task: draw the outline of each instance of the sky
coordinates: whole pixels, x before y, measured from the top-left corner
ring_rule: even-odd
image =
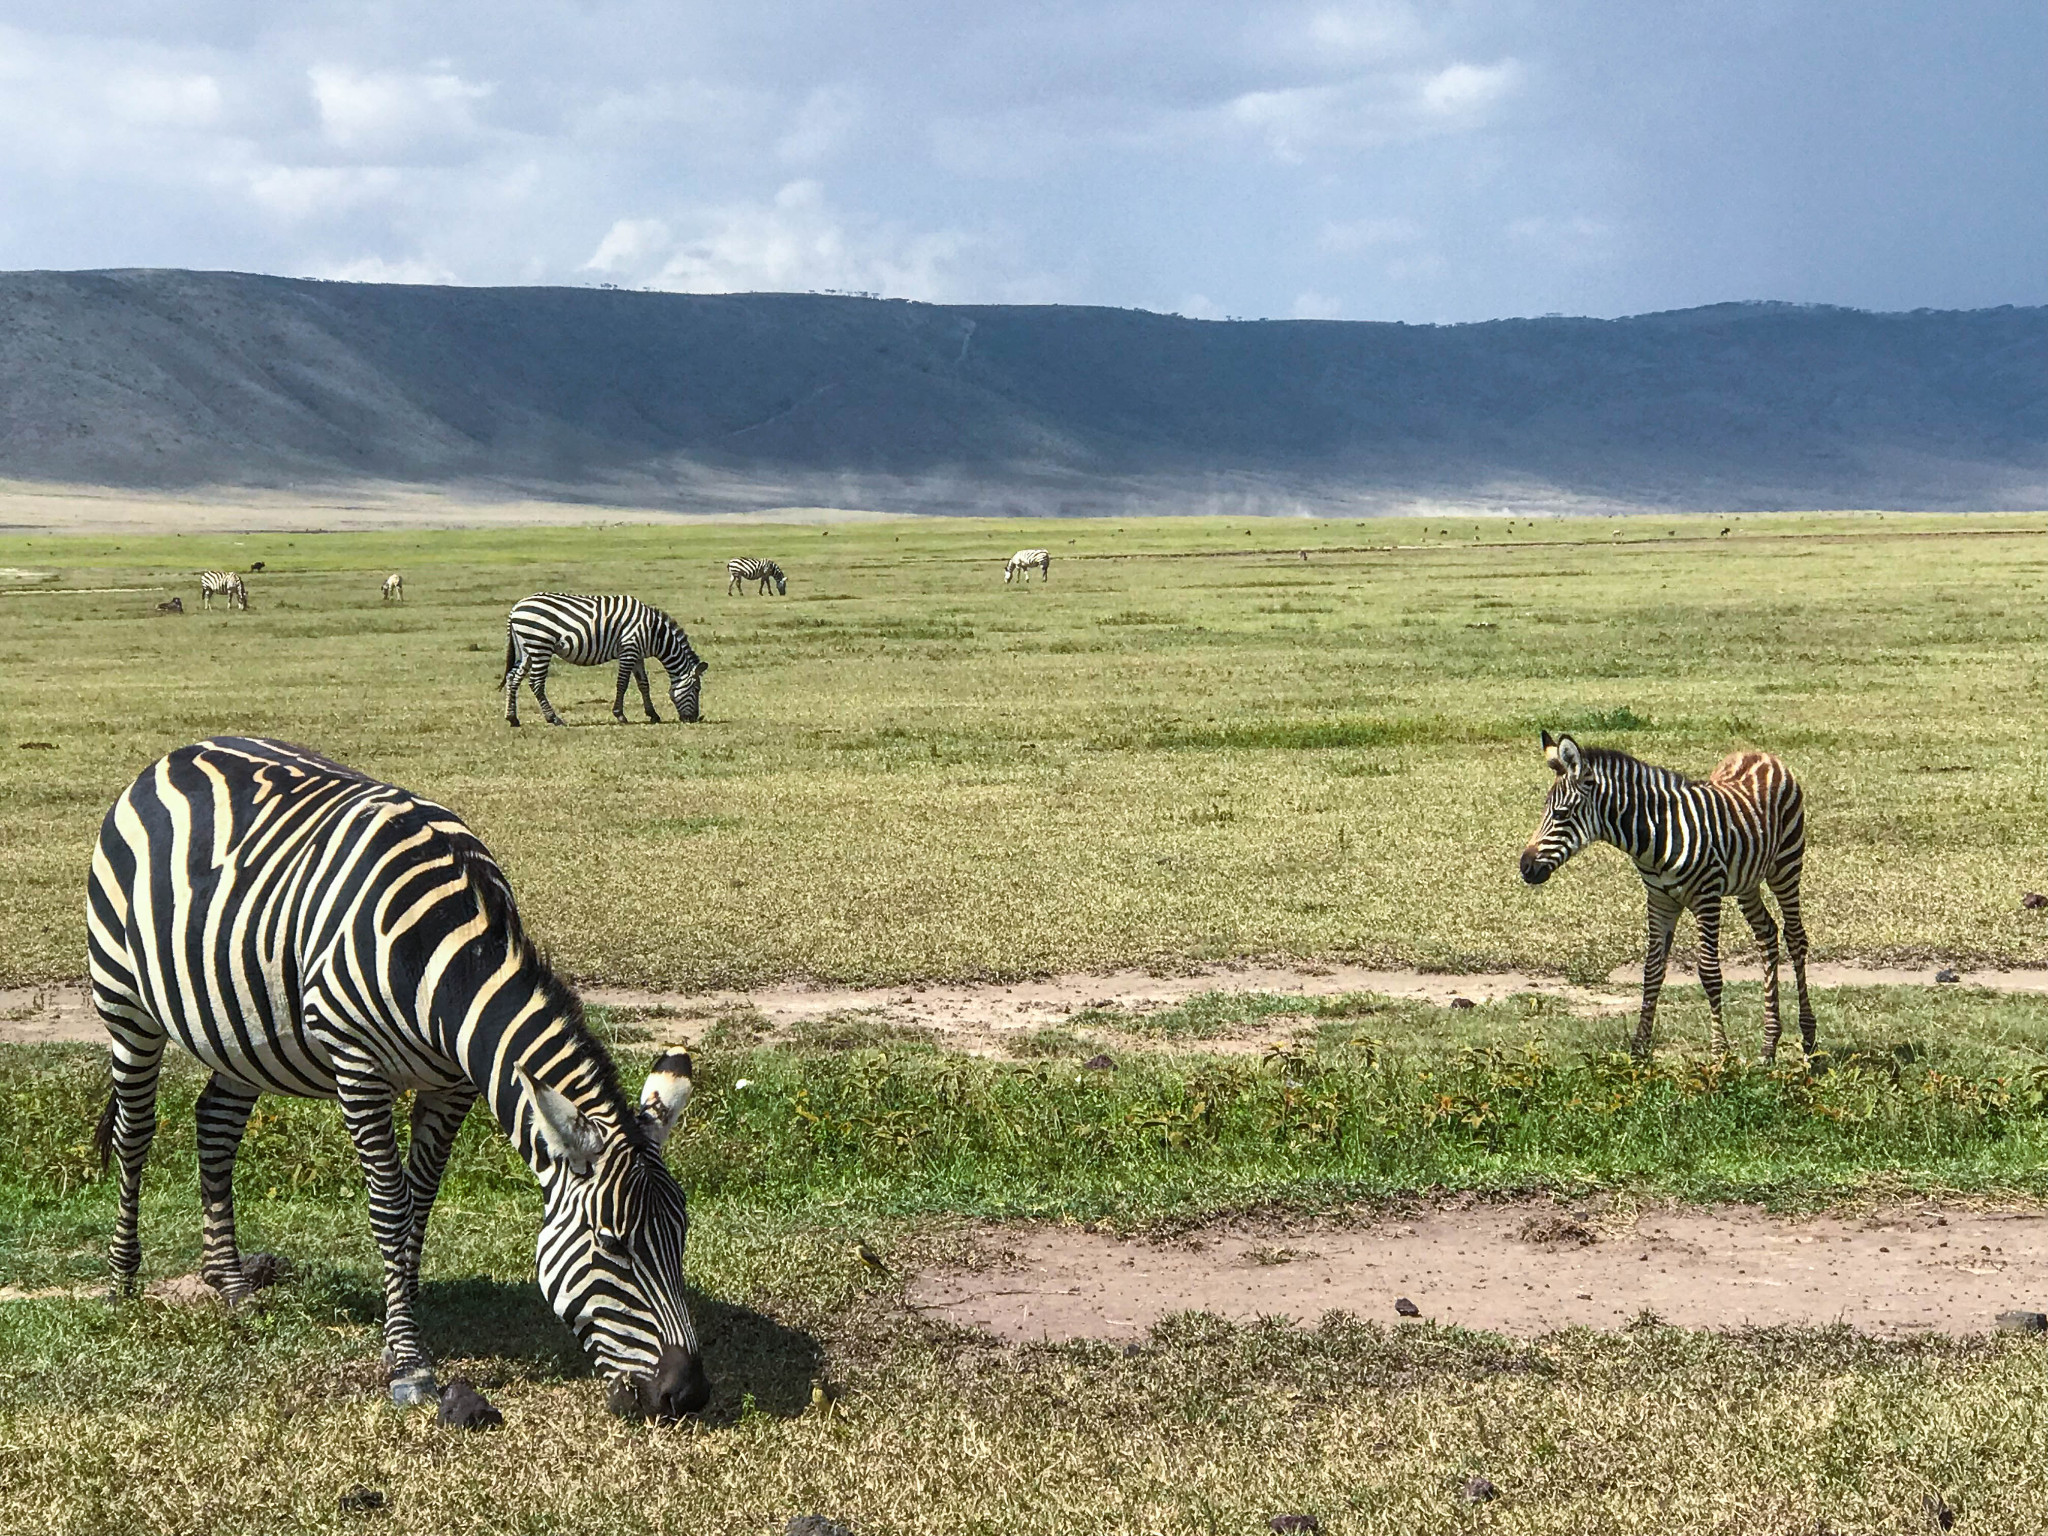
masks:
[[[695,292],[831,289],[944,302],[1106,303],[1195,315],[1453,321],[1548,313],[1616,315],[1751,298],[1903,309],[2048,303],[2048,7],[2039,0],[1520,0],[1267,4],[1161,0],[980,4],[842,0],[502,0],[454,5],[428,0],[0,0],[0,268],[187,267],[396,282],[613,285]]]

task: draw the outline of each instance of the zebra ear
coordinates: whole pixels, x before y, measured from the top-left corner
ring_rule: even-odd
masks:
[[[1567,735],[1560,735],[1555,743],[1553,767],[1561,774],[1577,774],[1583,766],[1583,755],[1574,740]]]
[[[1564,770],[1559,757],[1558,739],[1553,737],[1546,729],[1540,734],[1546,762],[1554,773],[1561,774]]]
[[[604,1134],[566,1095],[537,1081],[522,1069],[514,1069],[534,1113],[536,1129],[552,1158],[565,1164],[577,1177],[588,1177],[604,1144]]]
[[[693,1090],[693,1066],[688,1052],[678,1048],[666,1051],[655,1063],[640,1095],[640,1121],[656,1148],[661,1148],[681,1118]]]

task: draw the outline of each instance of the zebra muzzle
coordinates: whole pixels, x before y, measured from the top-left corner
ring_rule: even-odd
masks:
[[[665,1343],[653,1372],[614,1380],[608,1391],[607,1405],[619,1417],[670,1422],[701,1410],[709,1400],[712,1391],[698,1356]]]
[[[1519,866],[1521,877],[1530,886],[1542,885],[1554,871],[1552,866],[1544,864],[1532,848],[1525,848],[1520,857]]]

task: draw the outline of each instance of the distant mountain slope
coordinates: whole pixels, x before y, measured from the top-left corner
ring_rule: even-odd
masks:
[[[0,274],[0,477],[152,487],[384,480],[489,484],[547,495],[726,506],[804,503],[963,510],[1377,509],[1423,498],[1507,505],[2017,507],[2048,506],[2048,308],[1880,314],[1787,305],[1729,305],[1610,321],[1558,318],[1450,326],[1333,322],[1204,322],[1133,311],[1068,307],[941,306],[818,295],[693,296],[573,289],[360,285],[183,271]]]

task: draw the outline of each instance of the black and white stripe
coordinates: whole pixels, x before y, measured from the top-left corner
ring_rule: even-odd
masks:
[[[1006,565],[1005,576],[1006,584],[1017,578],[1028,580],[1029,571],[1034,567],[1040,570],[1042,580],[1049,580],[1049,569],[1050,555],[1048,550],[1040,548],[1019,550],[1011,556]]]
[[[247,610],[247,593],[240,574],[228,571],[205,571],[200,574],[200,591],[203,609],[210,609],[212,598],[217,595],[225,598],[231,610],[235,608]]]
[[[385,576],[381,589],[382,599],[386,601],[404,599],[402,574],[394,572]]]
[[[701,680],[709,666],[696,655],[681,625],[660,610],[628,595],[590,596],[543,592],[519,601],[509,613],[504,679],[507,721],[516,727],[518,692],[522,677],[528,680],[549,724],[565,724],[546,697],[546,678],[556,655],[580,666],[618,660],[617,686],[612,714],[623,723],[625,694],[629,678],[637,681],[648,721],[660,721],[651,699],[645,662],[650,658],[660,661],[668,673],[670,696],[682,722],[699,720]]]
[[[173,1039],[213,1071],[197,1105],[205,1274],[232,1303],[247,1296],[235,1236],[231,1172],[256,1097],[267,1092],[337,1099],[366,1177],[371,1223],[384,1260],[386,1362],[397,1402],[431,1400],[435,1383],[413,1316],[421,1245],[456,1130],[479,1095],[540,1180],[546,1209],[538,1249],[540,1285],[606,1377],[615,1410],[669,1416],[701,1407],[708,1393],[682,1283],[687,1210],[661,1151],[690,1094],[689,1058],[672,1052],[659,1059],[637,1106],[624,1095],[610,1059],[585,1028],[580,1006],[524,933],[507,881],[481,843],[452,812],[297,747],[228,736],[177,750],[141,774],[105,816],[91,865],[87,912],[92,998],[111,1035],[113,1092],[99,1129],[100,1150],[119,1159],[119,1210],[110,1254],[118,1295],[131,1289],[139,1267],[138,1204],[164,1046]],[[396,1095],[412,1092],[409,1145],[402,1156],[392,1123]]]
[[[727,564],[729,575],[728,596],[742,591],[742,584],[750,581],[758,583],[757,595],[764,595],[772,581],[778,595],[786,595],[787,584],[785,575],[777,562],[743,558],[729,560]]]
[[[1723,900],[1736,900],[1764,956],[1766,1017],[1762,1058],[1773,1060],[1781,1032],[1777,959],[1779,929],[1762,897],[1766,886],[1777,899],[1797,984],[1802,1045],[1810,1058],[1816,1034],[1805,971],[1808,943],[1800,912],[1799,888],[1804,856],[1803,791],[1782,761],[1767,753],[1742,751],[1725,758],[1703,782],[1613,749],[1581,748],[1569,737],[1543,733],[1544,750],[1555,776],[1538,830],[1520,856],[1520,871],[1526,883],[1540,885],[1577,851],[1597,839],[1618,847],[1633,860],[1646,887],[1648,940],[1641,1011],[1632,1051],[1646,1058],[1678,914],[1690,907],[1699,927],[1699,975],[1710,1005],[1712,1049],[1725,1053],[1718,931]]]

